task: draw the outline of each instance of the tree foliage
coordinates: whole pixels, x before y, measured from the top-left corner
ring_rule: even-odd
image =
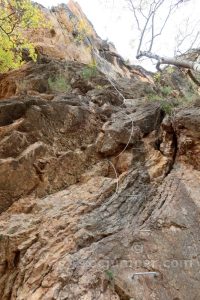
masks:
[[[4,72],[10,69],[17,68],[23,64],[23,60],[22,55],[24,49],[28,50],[30,57],[34,60],[36,60],[36,54],[33,46],[27,39],[24,35],[25,30],[32,28],[37,28],[40,26],[45,26],[42,13],[37,6],[32,4],[30,0],[0,0],[0,12],[1,10],[0,19],[0,72]]]

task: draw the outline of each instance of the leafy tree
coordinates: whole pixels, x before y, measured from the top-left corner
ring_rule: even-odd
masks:
[[[28,50],[30,57],[35,61],[37,57],[35,52],[34,47],[27,39],[24,35],[24,31],[28,29],[41,27],[47,26],[40,24],[45,24],[42,13],[36,5],[32,4],[30,0],[0,0],[0,9],[1,13],[0,18],[0,72],[4,72],[10,69],[16,68],[20,67],[23,63],[23,57],[22,59],[24,49]]]

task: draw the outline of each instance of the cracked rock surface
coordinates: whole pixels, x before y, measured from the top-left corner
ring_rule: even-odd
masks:
[[[199,199],[200,185],[200,106],[193,106],[176,109],[172,118],[168,117],[157,102],[151,102],[145,99],[146,85],[140,82],[140,90],[136,90],[139,83],[127,91],[128,79],[116,81],[116,86],[125,96],[128,92],[129,104],[124,104],[123,100],[103,74],[99,73],[87,80],[81,77],[82,63],[49,61],[35,66],[29,64],[19,74],[22,78],[34,74],[34,87],[37,93],[15,94],[10,98],[3,98],[0,103],[0,285],[0,299],[35,300],[65,299],[76,300],[111,300],[142,299],[173,300],[198,300],[200,296],[199,281],[200,225],[199,221],[200,205]],[[71,80],[72,90],[65,93],[51,93],[47,86],[48,72],[63,69],[64,74]],[[36,89],[41,83],[41,77],[46,88],[44,93]],[[4,85],[4,77],[0,81],[0,86]]]

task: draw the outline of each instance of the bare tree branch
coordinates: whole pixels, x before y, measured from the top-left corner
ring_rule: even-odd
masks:
[[[150,44],[149,49],[148,51],[152,51],[152,49],[155,38],[161,34],[165,26],[164,24],[163,27],[161,29],[160,33],[157,34],[153,33],[155,32],[155,19],[156,13],[157,11],[164,2],[164,0],[159,2],[157,2],[152,15],[152,22],[151,26],[152,30],[151,30],[152,32]],[[166,24],[166,20],[164,23]],[[155,4],[155,1],[154,2]]]
[[[155,2],[156,1],[153,1],[150,6],[148,14],[148,18],[147,16],[146,21],[142,30],[140,40],[137,51],[137,54],[136,59],[138,55],[139,55],[143,41],[145,33],[147,29],[148,24],[151,18],[153,13],[154,13],[154,10],[152,9],[153,5]],[[163,1],[165,0],[160,0]]]
[[[140,39],[137,51],[137,55],[138,55],[142,47],[146,33],[151,29],[151,40],[148,42],[150,43],[148,51],[152,51],[153,45],[155,38],[162,34],[162,33],[171,14],[173,10],[179,2],[179,1],[174,4],[176,5],[170,5],[169,10],[162,26],[160,30],[156,34],[155,29],[155,18],[158,13],[158,11],[162,5],[163,5],[166,0],[151,0],[147,14],[143,13],[142,8],[142,0],[140,0],[138,8],[133,0],[125,0],[130,4],[130,8],[133,12],[137,27],[140,33]],[[140,16],[144,17],[145,19],[143,26],[140,23],[140,19],[137,13],[139,12]]]
[[[172,6],[170,6],[169,11],[164,22],[162,28],[161,26],[160,32],[155,35],[154,34],[154,39],[162,34],[163,31],[165,27],[170,16],[172,12],[174,7]]]
[[[141,51],[138,57],[139,58],[144,56],[150,58],[154,59],[158,61],[157,66],[160,70],[160,65],[164,64],[177,66],[178,67],[189,69],[191,69],[195,71],[200,72],[200,63],[190,61],[181,59],[174,58],[162,57],[156,54],[146,51]]]
[[[196,35],[190,47],[190,49],[192,49],[198,38],[200,34],[200,32],[199,30],[196,34]]]
[[[171,0],[171,2],[168,6],[169,0],[151,0],[147,2],[145,7],[142,7],[142,0],[139,1],[139,6],[137,1],[131,0],[126,0],[131,6],[131,11],[133,12],[137,27],[140,33],[140,37],[138,46],[137,51],[136,58],[139,59],[145,57],[158,61],[156,65],[157,70],[161,71],[161,65],[172,65],[183,68],[200,72],[200,64],[196,62],[186,60],[174,57],[174,58],[162,56],[152,53],[153,46],[156,38],[162,35],[164,29],[169,20],[172,15],[180,5],[191,0]],[[196,26],[189,35],[184,31],[185,36],[179,41],[177,47],[181,46],[187,38],[191,36],[198,26]],[[200,35],[200,30],[198,30],[195,35],[193,40],[190,45],[190,50],[195,45]],[[159,22],[157,16],[159,17],[161,14],[163,21],[161,26],[158,26]],[[150,39],[147,43],[145,40],[150,34]],[[149,49],[145,51],[142,51],[142,47],[143,48]],[[167,12],[163,19],[163,12]],[[180,31],[180,36],[182,33]]]
[[[127,0],[127,1],[130,5],[132,12],[133,10],[134,15],[137,25],[139,31],[141,31],[139,20],[137,16],[137,12],[135,6],[133,5],[133,1],[131,0]]]

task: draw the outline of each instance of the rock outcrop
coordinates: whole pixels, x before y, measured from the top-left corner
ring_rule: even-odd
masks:
[[[146,81],[151,80],[148,72],[139,67],[129,65],[117,52],[114,45],[110,42],[102,39],[98,36],[92,24],[87,18],[76,1],[71,0],[66,4],[62,4],[49,10],[39,5],[39,7],[44,15],[46,20],[47,28],[31,29],[25,32],[28,38],[34,45],[38,54],[38,60],[43,61],[48,57],[56,59],[64,59],[68,61],[76,61],[87,64],[93,64],[94,62],[101,66],[107,72],[114,77],[121,76],[130,78],[135,76],[136,74],[142,78],[146,75]]]
[[[180,85],[174,86],[167,98],[149,75],[138,69],[130,76],[116,77],[114,81],[98,69],[79,62],[68,61],[47,57],[36,64],[30,62],[21,69],[0,75],[0,254],[0,299],[33,300],[76,300],[132,300],[154,299],[163,300],[196,300],[200,298],[199,281],[200,225],[199,221],[200,207],[199,201],[200,171],[200,103],[198,98],[192,103],[183,105],[173,109],[173,113],[167,115],[163,101],[176,105],[180,100],[177,96],[182,91]],[[163,99],[151,101],[154,94],[159,95]]]

